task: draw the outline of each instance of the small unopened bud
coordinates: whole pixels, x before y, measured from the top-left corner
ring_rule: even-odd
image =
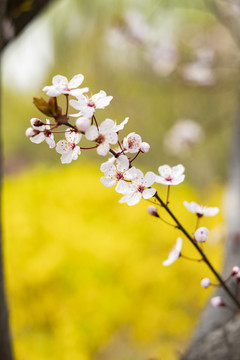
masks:
[[[223,300],[222,297],[218,296],[211,298],[211,300],[210,301],[212,306],[217,307],[221,307],[226,306],[226,305]]]
[[[78,130],[78,131],[83,132],[84,132],[88,129],[91,124],[91,120],[85,117],[81,117],[77,119],[75,124]]]
[[[32,123],[32,125],[36,127],[39,127],[45,124],[40,120],[36,118]]]
[[[211,284],[211,280],[208,278],[203,278],[200,283],[201,285],[201,287],[206,288],[208,288]]]
[[[240,270],[239,272],[235,274],[235,277],[239,283],[240,279]]]
[[[29,138],[34,136],[38,134],[39,132],[31,127],[30,127],[26,130],[25,134],[28,138],[29,136]]]
[[[201,227],[195,231],[194,236],[195,240],[198,242],[204,242],[206,241],[208,237],[209,231],[206,227]]]
[[[147,210],[150,215],[152,216],[159,217],[159,215],[156,207],[152,205],[150,205]]]
[[[140,150],[144,153],[148,152],[150,148],[150,145],[146,142],[142,142],[141,145]]]
[[[231,275],[234,276],[236,276],[240,271],[240,270],[239,266],[234,266],[232,269]]]

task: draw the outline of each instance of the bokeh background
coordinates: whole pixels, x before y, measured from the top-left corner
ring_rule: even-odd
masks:
[[[204,264],[188,262],[181,259],[168,268],[161,266],[179,233],[174,229],[147,214],[148,202],[143,201],[135,207],[118,204],[119,195],[100,184],[100,165],[105,159],[96,155],[95,150],[82,153],[78,160],[68,165],[61,165],[58,154],[44,143],[39,145],[31,143],[24,135],[32,117],[44,119],[31,102],[33,96],[46,97],[41,89],[58,73],[69,78],[78,73],[85,74],[84,86],[88,86],[93,94],[103,89],[113,97],[110,107],[97,112],[98,119],[112,118],[119,123],[127,116],[131,118],[121,135],[134,131],[151,144],[151,151],[138,159],[135,166],[156,172],[159,165],[168,164],[172,166],[182,162],[186,168],[186,181],[171,191],[171,207],[191,233],[195,227],[195,218],[181,204],[186,200],[221,207],[221,214],[203,221],[211,230],[206,250],[217,269],[221,268],[223,243],[225,238],[224,197],[229,171],[229,156],[234,125],[239,77],[239,51],[228,31],[216,18],[204,1],[176,1],[58,0],[52,2],[40,16],[26,28],[22,35],[5,49],[2,61],[2,103],[5,176],[3,191],[3,219],[5,268],[10,316],[16,360],[91,360],[109,360],[176,359],[184,352],[203,306],[212,291],[200,289],[200,279],[209,275]],[[184,254],[196,257],[194,250],[184,241]],[[165,198],[166,188],[158,186],[159,193]],[[233,1],[232,5],[236,12],[240,10]]]

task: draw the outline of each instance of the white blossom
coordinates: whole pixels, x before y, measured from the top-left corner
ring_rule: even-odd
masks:
[[[29,127],[26,132],[26,136],[28,136],[32,142],[38,144],[44,142],[42,141],[46,141],[49,146],[49,148],[54,148],[55,146],[54,136],[52,132],[51,133],[50,123],[49,119],[46,119],[46,125],[42,123],[43,122],[36,118],[32,118],[30,121],[32,126],[32,130],[31,132]],[[43,124],[39,126],[38,124]],[[38,126],[35,125],[37,124]]]
[[[240,267],[238,266],[234,266],[232,269],[232,274],[231,272],[232,276],[233,276],[237,275],[240,271]]]
[[[72,114],[71,116],[75,116],[77,117],[81,115],[88,117],[92,117],[95,111],[95,109],[103,109],[110,104],[110,100],[111,101],[113,97],[111,96],[107,96],[106,92],[102,90],[100,92],[96,94],[89,97],[86,95],[82,95],[78,97],[78,100],[70,100],[70,105],[77,110],[80,112],[76,114]]]
[[[142,142],[141,136],[137,134],[134,132],[133,132],[129,134],[124,138],[123,143],[124,148],[130,153],[135,153],[139,151],[141,146]]]
[[[101,165],[100,170],[104,173],[105,177],[101,177],[100,181],[107,187],[115,186],[118,181],[118,183],[116,189],[117,193],[118,192],[118,188],[121,188],[121,182],[124,182],[124,176],[129,167],[129,161],[126,155],[120,155],[116,160],[113,156],[113,158],[111,158],[106,162]],[[116,161],[116,165],[114,165],[114,161]]]
[[[219,208],[217,207],[210,207],[204,206],[192,201],[190,203],[186,201],[183,202],[184,205],[187,209],[188,210],[193,213],[196,213],[199,217],[204,216],[213,216],[219,213]]]
[[[182,238],[180,237],[178,237],[176,243],[176,244],[170,252],[167,259],[161,263],[165,266],[168,266],[172,264],[174,262],[181,256],[182,242]]]
[[[216,296],[212,298],[211,299],[210,301],[212,306],[217,307],[225,306],[225,304],[222,298],[223,297],[217,296]]]
[[[62,164],[69,163],[73,160],[76,160],[80,154],[81,153],[80,148],[80,147],[76,145],[80,142],[82,135],[74,131],[73,132],[70,128],[65,131],[65,140],[61,140],[57,143],[56,150],[58,153],[62,154],[61,159]]]
[[[200,283],[201,287],[206,288],[208,288],[211,284],[211,280],[208,278],[203,278]]]
[[[127,123],[129,119],[129,117],[126,117],[118,126],[116,122],[115,123],[115,127],[114,125],[113,131],[118,132],[121,130],[123,130],[124,127]]]
[[[156,174],[156,182],[159,183],[166,185],[177,185],[184,181],[185,176],[183,173],[185,169],[183,165],[179,164],[179,165],[172,167],[171,167],[168,165],[163,165],[158,168],[158,169],[160,176],[157,176]]]
[[[120,199],[120,203],[126,203],[131,206],[136,204],[140,201],[142,197],[146,199],[153,197],[156,192],[156,189],[150,188],[155,181],[155,174],[152,172],[147,172],[145,177],[141,170],[131,167],[125,174],[125,179],[129,180],[129,182],[125,182],[121,183],[121,187],[118,188],[118,192],[123,194],[124,196]]]
[[[89,118],[85,117],[81,117],[77,119],[75,125],[78,131],[82,132],[86,132],[86,130],[90,127],[91,123],[91,120]]]
[[[30,138],[38,134],[38,131],[37,131],[31,127],[27,128],[27,130],[25,131],[25,135]]]
[[[216,80],[215,76],[213,72],[213,71],[209,65],[204,63],[201,61],[197,61],[184,65],[181,70],[181,74],[182,78],[190,83],[192,83],[201,86],[211,86],[215,84]]]
[[[96,141],[99,145],[97,149],[98,154],[101,155],[105,156],[108,152],[110,148],[110,144],[116,144],[118,140],[118,136],[116,132],[114,130],[115,125],[114,121],[110,119],[106,119],[100,124],[99,129],[94,125],[90,126],[86,131],[85,135],[87,139],[92,141]]]
[[[140,150],[144,153],[148,152],[150,148],[150,145],[146,142],[142,142],[140,148]]]
[[[194,239],[198,242],[206,242],[207,238],[208,238],[209,230],[205,227],[201,227],[197,229],[194,234]]]
[[[152,216],[159,217],[159,215],[157,209],[154,205],[149,205],[151,206],[148,206],[147,210],[150,215]]]
[[[199,142],[203,140],[204,136],[203,130],[201,126],[197,122],[190,119],[182,119],[177,121],[169,131],[165,134],[164,141],[164,146],[166,149],[166,151],[178,156],[187,153],[190,149],[192,145]]]
[[[75,75],[69,82],[66,77],[61,75],[57,75],[53,77],[52,82],[53,85],[49,86],[45,86],[42,91],[46,91],[47,96],[55,97],[61,94],[77,96],[79,96],[85,92],[89,90],[88,88],[76,89],[79,85],[80,86],[84,79],[84,76],[81,74],[77,74],[79,75]]]

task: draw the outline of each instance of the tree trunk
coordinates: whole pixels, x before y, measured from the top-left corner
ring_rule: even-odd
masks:
[[[236,360],[240,359],[240,347],[239,343],[240,335],[240,315],[226,308],[214,308],[208,304],[202,315],[199,326],[194,336],[190,346],[182,360],[196,360],[201,359],[210,360]],[[238,105],[231,157],[230,162],[228,187],[226,197],[226,218],[228,226],[228,232],[225,250],[225,259],[223,271],[223,278],[227,278],[231,272],[233,266],[236,265],[240,266],[240,93],[239,91]],[[234,305],[221,288],[215,294],[222,296],[227,303],[234,308]],[[233,278],[230,284],[233,293],[237,293],[240,298],[239,287]]]
[[[9,41],[13,40],[22,30],[40,11],[51,0],[34,0],[30,1],[18,0],[0,0],[0,22],[1,26],[0,35],[0,51],[2,51]],[[0,360],[12,360],[13,358],[11,339],[9,325],[9,319],[5,293],[3,263],[2,241],[1,216],[0,212]],[[2,171],[3,158],[2,155],[2,141],[1,126],[0,128],[0,200],[1,202]]]

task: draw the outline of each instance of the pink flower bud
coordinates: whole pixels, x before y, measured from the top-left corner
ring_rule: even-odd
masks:
[[[220,296],[218,296],[211,298],[211,300],[210,301],[212,306],[217,307],[221,307],[226,305],[223,300]]]
[[[159,215],[156,207],[152,205],[150,206],[149,206],[147,210],[150,215],[152,216],[159,217]]]
[[[78,131],[83,132],[84,132],[89,128],[91,124],[91,120],[85,117],[81,117],[77,119],[75,124],[78,130]]]
[[[143,142],[141,144],[140,150],[144,153],[148,152],[150,148],[150,145],[148,144],[149,143]]]
[[[33,122],[32,121],[32,125],[36,127],[39,127],[45,124],[40,120],[36,118],[35,118]]]
[[[194,236],[195,240],[198,242],[204,242],[206,241],[208,237],[209,231],[206,227],[201,227],[195,231]]]
[[[31,127],[30,127],[26,130],[25,135],[30,138],[31,137],[35,136],[35,135],[39,132],[35,130]]]
[[[240,270],[236,275],[235,273],[235,277],[239,283],[240,279]]]
[[[206,288],[208,288],[211,284],[211,280],[208,278],[203,278],[200,283],[201,287]]]
[[[232,276],[236,276],[240,271],[240,270],[239,266],[234,266],[232,269],[232,273],[231,274]]]

